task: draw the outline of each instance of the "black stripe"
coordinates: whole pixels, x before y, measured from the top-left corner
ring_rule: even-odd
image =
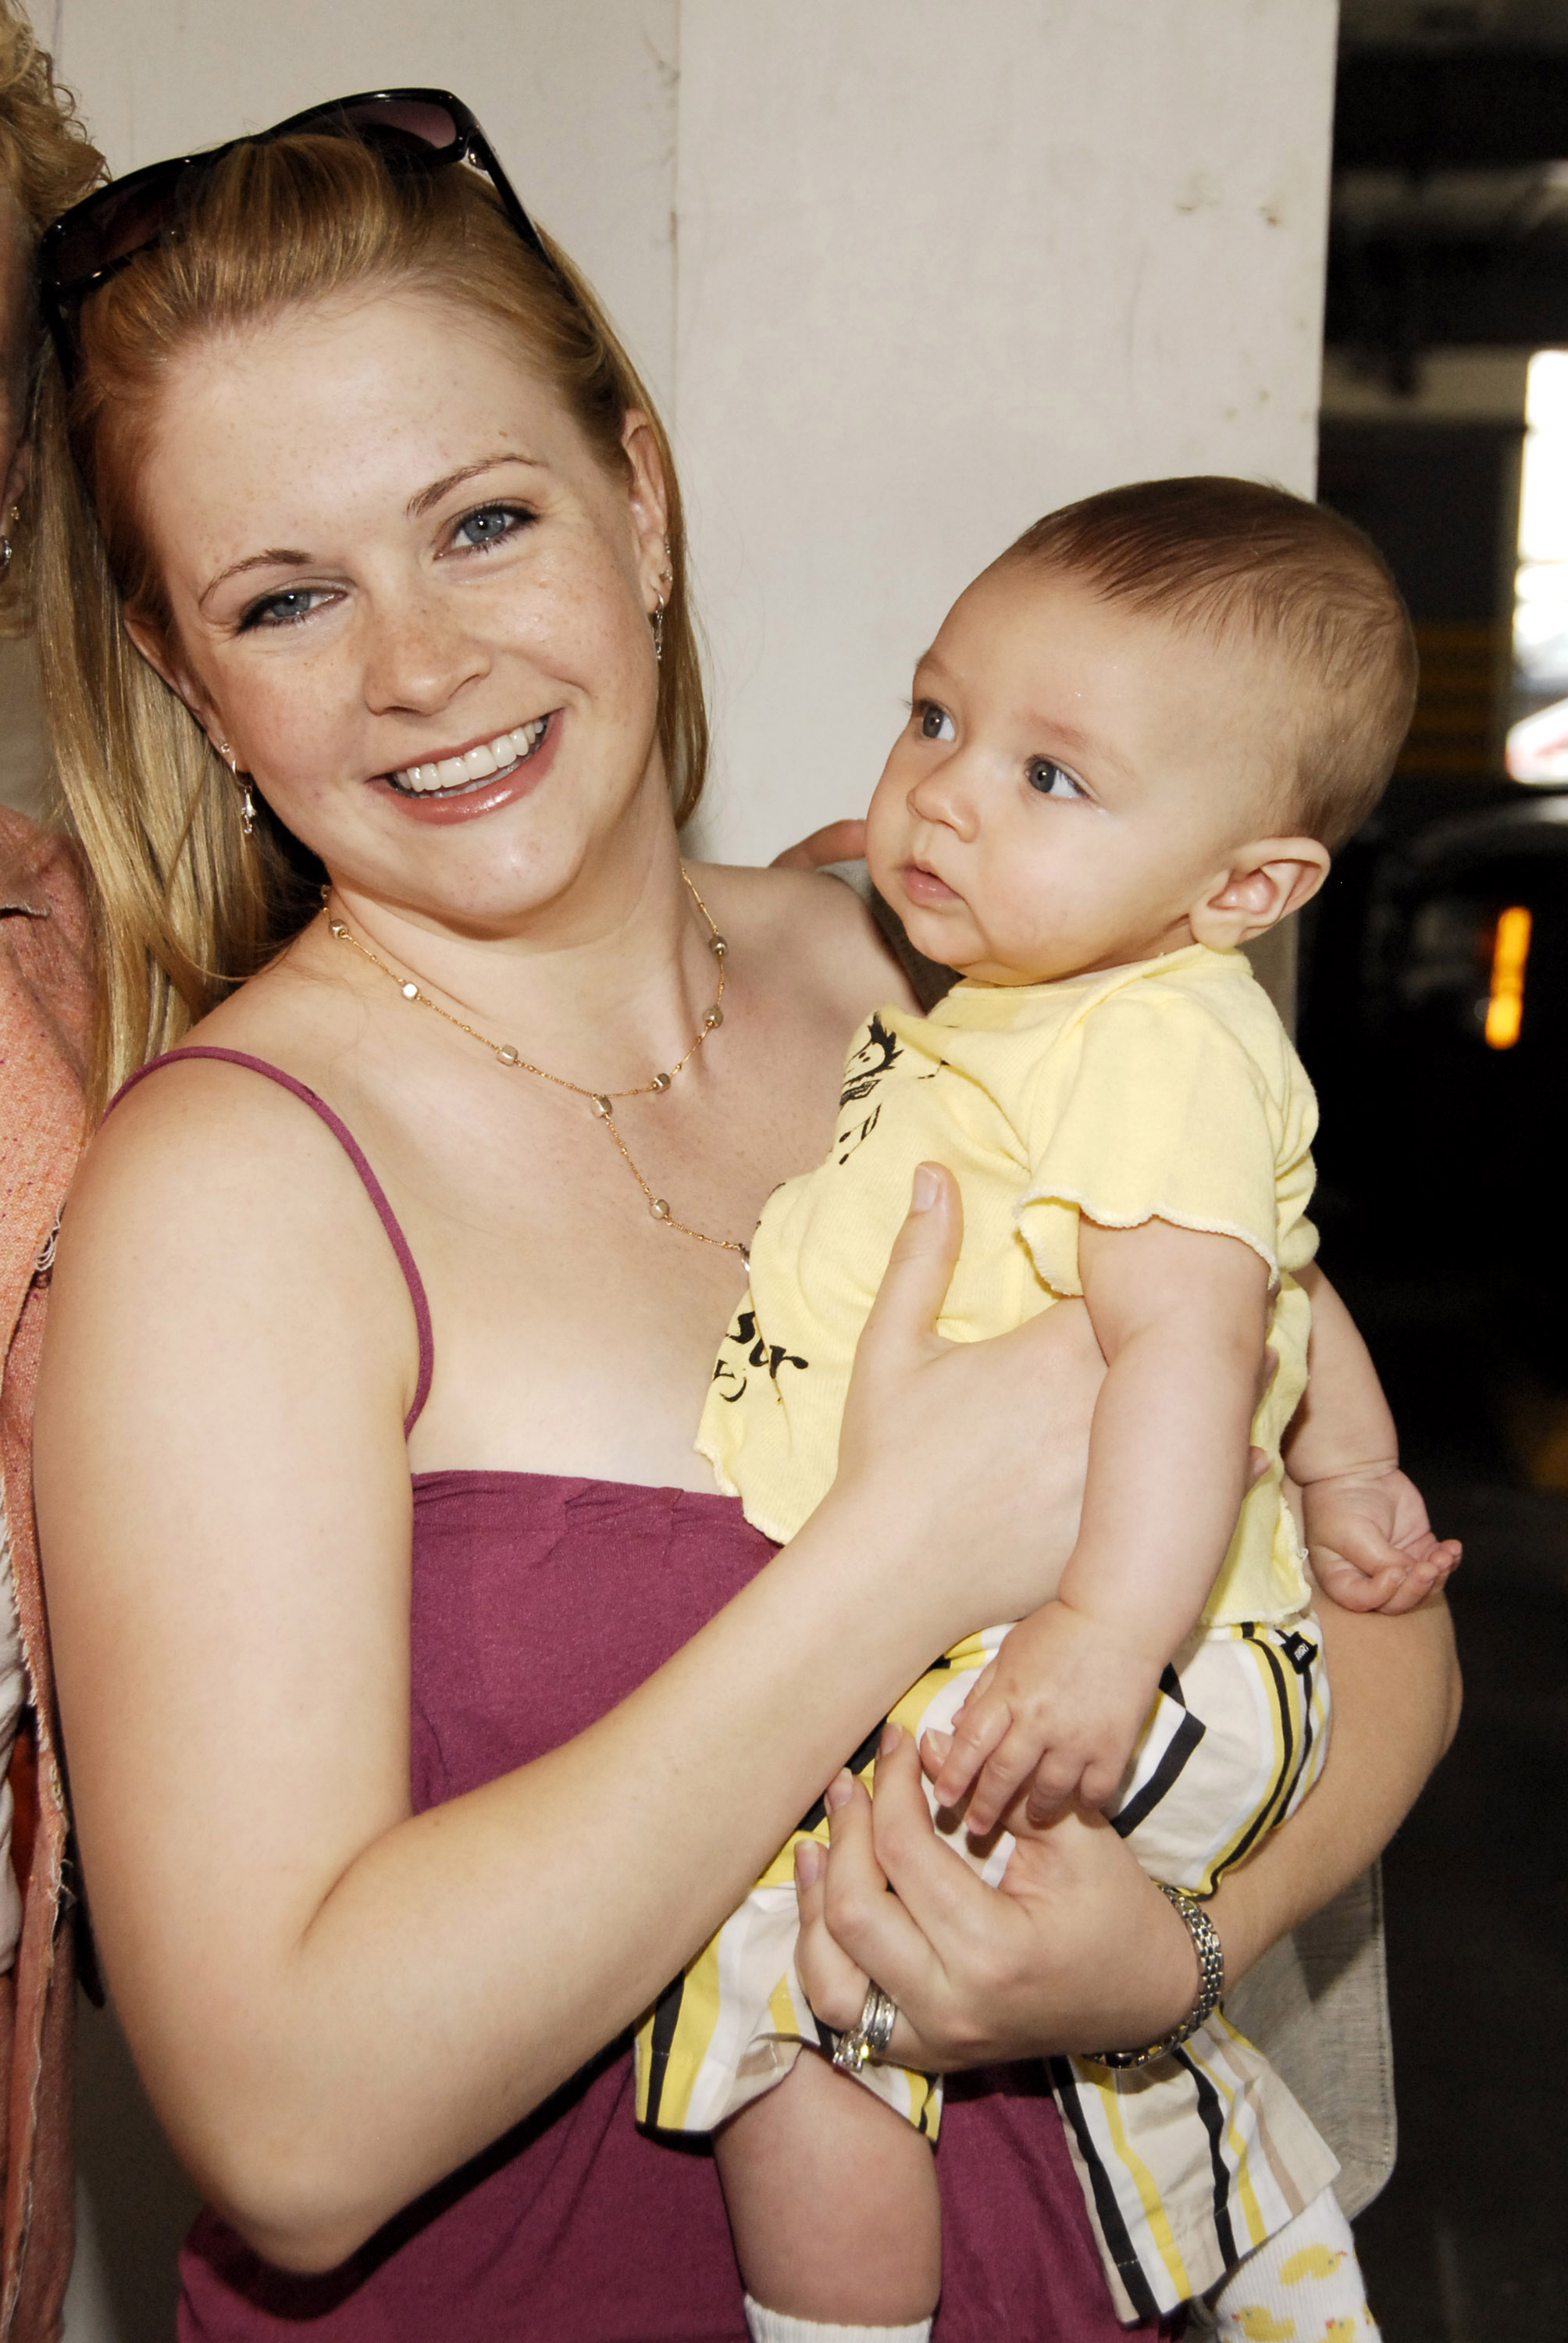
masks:
[[[848,1761],[848,1769],[857,1776],[862,1775],[875,1760],[887,1720],[884,1718],[870,1731]],[[796,1827],[797,1835],[809,1835],[826,1819],[825,1793],[812,1805]]]
[[[1264,1656],[1271,1674],[1281,1722],[1282,1757],[1280,1770],[1273,1785],[1247,1831],[1212,1874],[1211,1893],[1227,1871],[1243,1859],[1258,1838],[1275,1822],[1281,1803],[1295,1775],[1295,1744],[1282,1666],[1271,1644],[1256,1635],[1252,1623],[1245,1623],[1242,1629],[1242,1638],[1250,1642]]]
[[[650,2128],[657,2126],[669,2056],[675,2038],[684,1992],[686,1978],[684,1971],[667,1986],[656,2004],[648,2057],[648,2084],[646,2113],[640,2120]]]
[[[1070,2125],[1083,2161],[1089,2171],[1101,2229],[1136,2314],[1140,2319],[1159,2319],[1160,2310],[1127,2231],[1111,2180],[1101,2162],[1079,2099],[1079,2085],[1071,2060],[1054,2056],[1046,2062],[1055,2096],[1065,2120]]]
[[[1108,1816],[1113,1830],[1124,1838],[1141,1825],[1171,1791],[1205,1735],[1206,1726],[1188,1711],[1172,1736],[1154,1773],[1137,1794],[1116,1815]]]
[[[1208,2135],[1213,2186],[1214,2223],[1219,2247],[1227,2269],[1233,2268],[1239,2258],[1230,2211],[1231,2177],[1222,2156],[1224,2120],[1219,2096],[1212,2084],[1183,2049],[1178,2049],[1171,2055],[1191,2079],[1197,2094],[1198,2112]]]

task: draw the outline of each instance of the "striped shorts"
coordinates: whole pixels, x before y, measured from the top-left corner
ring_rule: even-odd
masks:
[[[1268,2062],[1217,2013],[1178,2051],[1142,2068],[1113,2070],[1082,2058],[1051,2059],[1050,2072],[1113,2298],[1123,2319],[1154,2317],[1210,2288],[1240,2258],[1296,2216],[1336,2175],[1337,2162]],[[1282,1624],[1243,1623],[1195,1630],[1169,1665],[1108,1817],[1151,1876],[1202,1897],[1300,1803],[1322,1769],[1329,1732],[1329,1697],[1316,1621],[1307,1612]],[[636,2044],[638,2119],[666,2131],[707,2133],[788,2073],[803,2045],[829,2046],[796,1975],[793,1845],[799,1835],[828,1836],[820,1801],[743,1904],[648,2013]],[[891,1713],[912,1734],[949,1727],[972,1681],[1005,1637],[1005,1627],[970,1637],[930,1669]],[[859,2079],[906,2119],[934,2139],[940,2117],[940,2080],[889,2065],[867,2065]],[[948,1841],[993,1885],[1004,1872],[1013,1841],[1003,1832],[980,1859],[957,1832]],[[850,1768],[869,1785],[880,1728],[855,1754]]]

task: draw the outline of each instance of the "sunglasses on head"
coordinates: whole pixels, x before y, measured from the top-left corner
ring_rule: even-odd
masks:
[[[199,153],[147,165],[95,190],[55,220],[45,233],[39,246],[40,302],[67,385],[75,381],[81,360],[75,326],[83,301],[175,226],[199,195],[219,160],[244,144],[267,144],[293,134],[352,137],[375,147],[394,169],[433,170],[450,164],[471,163],[487,176],[512,227],[526,245],[553,270],[551,257],[471,110],[449,93],[427,89],[397,89],[358,94],[317,105],[273,126]]]

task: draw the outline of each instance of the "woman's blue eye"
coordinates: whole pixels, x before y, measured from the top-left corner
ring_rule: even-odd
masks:
[[[921,737],[929,739],[949,741],[956,739],[956,730],[949,715],[933,703],[923,703],[919,709]]]
[[[1026,770],[1030,787],[1045,796],[1067,799],[1081,798],[1085,793],[1081,786],[1070,771],[1050,759],[1040,758],[1030,760]]]
[[[513,507],[498,505],[480,508],[466,516],[457,525],[454,537],[475,549],[483,549],[500,542],[531,517]]]
[[[317,605],[319,588],[292,588],[256,604],[246,613],[240,623],[241,631],[262,627],[276,627],[300,623],[310,616]]]

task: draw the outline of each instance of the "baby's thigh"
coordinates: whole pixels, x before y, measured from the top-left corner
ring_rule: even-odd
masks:
[[[1203,1896],[1296,1807],[1320,1775],[1328,1745],[1330,1714],[1328,1684],[1316,1621],[1308,1614],[1288,1624],[1200,1629],[1177,1651],[1108,1815],[1150,1875]]]
[[[933,2308],[940,2284],[940,2226],[933,2154],[927,2139],[853,2077],[835,2070],[825,2057],[804,2048],[786,2078],[740,2110],[714,2137],[713,2146],[743,2278],[753,2298],[793,2317],[835,2323],[896,2326],[919,2321]]]

